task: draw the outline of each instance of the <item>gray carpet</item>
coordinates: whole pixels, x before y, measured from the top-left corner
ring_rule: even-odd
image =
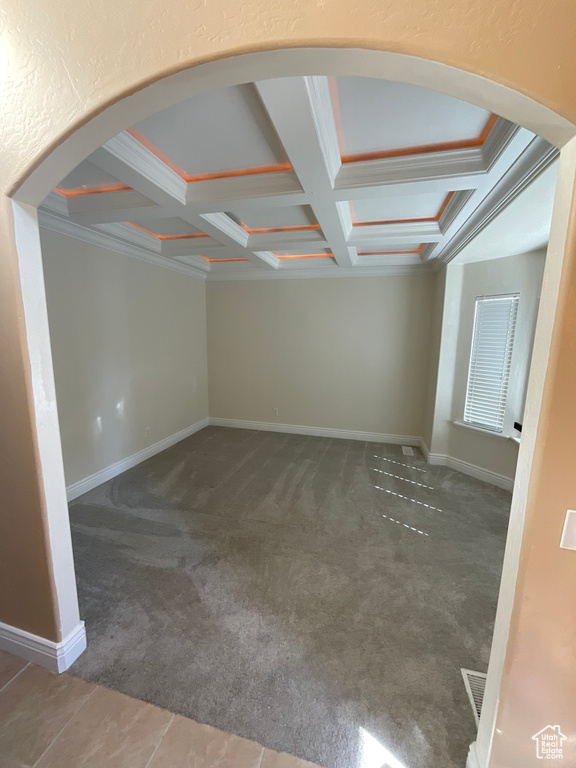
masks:
[[[70,506],[81,611],[88,630],[88,649],[70,670],[81,677],[330,768],[439,768],[463,768],[476,728],[460,675],[460,667],[486,671],[493,625],[511,495],[449,469],[427,466],[420,455],[404,457],[400,446],[210,427],[76,500]]]

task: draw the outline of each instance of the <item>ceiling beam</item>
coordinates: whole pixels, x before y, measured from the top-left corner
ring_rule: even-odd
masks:
[[[259,250],[267,249],[274,250],[288,250],[293,248],[304,249],[309,249],[324,248],[329,246],[321,230],[286,230],[288,231],[256,232],[249,235],[248,241],[250,249]]]
[[[335,179],[341,164],[339,149],[327,78],[321,77],[296,77],[256,82],[256,87],[302,188],[310,197],[310,206],[338,265],[342,267],[352,267],[355,250],[348,245],[341,214],[331,196]]]
[[[177,217],[185,221],[195,229],[211,237],[223,246],[233,249],[239,258],[246,258],[255,264],[264,268],[278,268],[272,254],[264,256],[247,248],[247,233],[223,212],[204,214],[197,213],[187,204],[188,184],[173,170],[130,134],[124,131],[105,144],[90,156],[91,162],[114,176],[163,209],[168,217]]]
[[[378,243],[387,244],[385,243],[395,244],[405,242],[440,242],[442,235],[439,224],[435,221],[414,221],[416,222],[362,225],[354,226],[348,238],[350,244],[360,247],[366,247]]]

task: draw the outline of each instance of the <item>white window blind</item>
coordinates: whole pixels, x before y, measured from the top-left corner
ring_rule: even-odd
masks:
[[[509,295],[483,296],[476,299],[473,336],[465,404],[464,422],[492,431],[501,433],[504,425],[508,389],[519,298],[518,293]]]

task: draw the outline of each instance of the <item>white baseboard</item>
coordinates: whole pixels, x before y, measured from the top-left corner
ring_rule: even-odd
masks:
[[[466,768],[481,768],[480,760],[478,754],[475,741],[470,746],[466,764]]]
[[[464,461],[448,455],[428,453],[427,460],[429,464],[434,465],[447,466],[452,469],[456,470],[482,481],[486,482],[511,492],[513,489],[514,479],[482,468],[478,466]]]
[[[513,479],[482,468],[451,456],[431,453],[422,437],[336,429],[266,422],[210,417],[209,421],[210,425],[215,426],[316,436],[415,446],[421,449],[426,461],[433,465],[447,466],[477,479],[497,486],[509,491],[513,489]]]
[[[86,635],[84,622],[80,621],[78,625],[61,641],[57,643],[9,625],[0,622],[0,649],[25,659],[30,662],[40,665],[52,672],[57,673],[65,671],[80,655],[86,649]]]
[[[426,443],[423,438],[420,438],[419,445],[420,449],[422,452],[426,461],[428,462],[429,460],[430,452],[428,447]]]
[[[209,422],[213,426],[237,428],[253,430],[336,438],[373,442],[406,445],[420,447],[421,439],[415,436],[398,435],[317,427],[269,422],[239,420],[214,417],[210,417]]]
[[[369,432],[267,422],[208,417],[130,456],[118,461],[91,475],[67,487],[67,497],[70,501],[166,449],[197,432],[209,425],[254,430],[315,436],[414,446],[420,448],[427,463],[446,466],[483,481],[511,491],[513,486],[513,479],[484,469],[451,456],[430,453],[426,444],[422,438],[416,436]]]
[[[211,420],[206,418],[194,424],[157,442],[138,452],[116,462],[93,474],[74,483],[67,487],[67,499],[70,501],[144,461],[208,426]]]

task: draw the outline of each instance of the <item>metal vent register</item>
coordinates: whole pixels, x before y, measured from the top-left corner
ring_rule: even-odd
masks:
[[[486,674],[462,668],[461,671],[463,678],[465,687],[471,704],[477,726],[478,726],[481,713],[487,675]]]

